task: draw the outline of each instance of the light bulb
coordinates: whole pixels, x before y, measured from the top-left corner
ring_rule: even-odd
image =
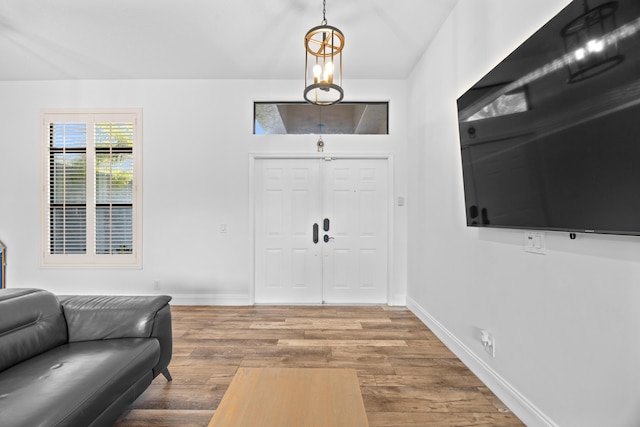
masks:
[[[325,79],[323,79],[329,83],[333,83],[333,77],[334,67],[332,62],[328,61],[325,65]]]
[[[322,67],[318,64],[317,64],[313,66],[314,83],[318,83],[319,82],[322,71]]]
[[[587,44],[587,48],[589,52],[601,52],[604,48],[604,42],[601,40],[590,40]]]
[[[325,72],[328,76],[329,75],[333,74],[334,69],[333,64],[331,61],[328,61],[325,65]]]
[[[580,48],[575,51],[575,56],[576,60],[580,61],[584,59],[586,56],[587,51],[583,48]]]

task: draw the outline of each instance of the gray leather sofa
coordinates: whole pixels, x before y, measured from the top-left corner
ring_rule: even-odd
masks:
[[[161,373],[171,380],[167,367],[172,353],[170,296],[56,296],[49,292],[37,289],[1,289],[0,294],[0,425],[7,427],[110,426],[151,383],[154,378]]]

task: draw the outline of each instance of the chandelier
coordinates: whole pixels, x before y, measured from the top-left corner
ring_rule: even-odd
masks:
[[[345,40],[343,33],[335,27],[327,25],[326,12],[326,0],[323,0],[323,19],[321,25],[310,29],[306,34],[304,42],[306,51],[305,58],[305,82],[304,97],[307,102],[317,105],[331,105],[339,102],[343,99],[344,93],[342,87],[342,52]]]
[[[613,35],[617,27],[615,16],[618,5],[617,1],[610,1],[591,8],[588,5],[587,0],[583,0],[583,13],[564,27],[561,32],[564,39],[565,49],[569,55],[570,61],[568,61],[569,83],[579,82],[602,73],[609,69],[614,67],[624,60],[624,56],[618,53],[617,38]]]

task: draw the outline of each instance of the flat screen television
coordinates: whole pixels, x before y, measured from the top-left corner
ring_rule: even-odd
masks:
[[[480,80],[457,100],[467,226],[471,226],[631,235],[640,235],[640,0],[600,1],[591,0],[572,2]]]

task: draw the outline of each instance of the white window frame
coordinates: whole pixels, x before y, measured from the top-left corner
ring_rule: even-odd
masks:
[[[142,109],[136,108],[128,109],[58,109],[41,111],[41,189],[41,267],[115,268],[142,268]],[[94,184],[95,180],[95,142],[93,136],[93,124],[101,122],[133,122],[133,170],[132,221],[133,231],[132,252],[121,254],[97,254],[95,248],[95,233],[96,209]],[[50,211],[49,200],[50,179],[49,172],[50,153],[49,148],[50,144],[49,123],[66,123],[64,122],[87,123],[86,176],[86,199],[87,215],[86,224],[87,234],[86,238],[87,254],[52,254],[50,248]]]

